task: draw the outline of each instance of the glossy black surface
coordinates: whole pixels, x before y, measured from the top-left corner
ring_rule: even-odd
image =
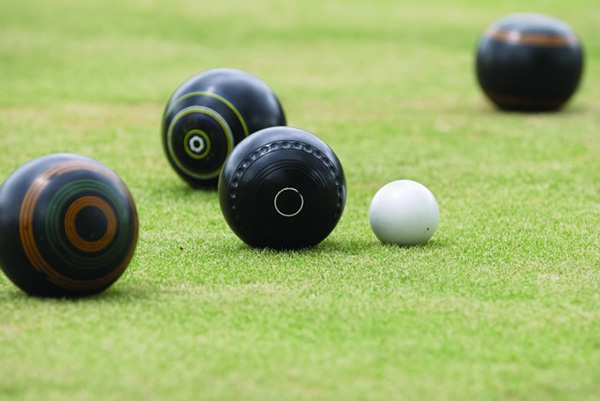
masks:
[[[247,244],[254,247],[281,249],[300,249],[314,246],[327,237],[338,223],[344,208],[346,196],[345,178],[341,163],[331,148],[319,138],[303,130],[287,127],[275,127],[262,130],[244,140],[234,149],[222,170],[219,185],[219,198],[222,212],[231,229]]]
[[[583,71],[583,49],[573,31],[564,23],[558,20],[536,14],[517,14],[502,19],[491,26],[482,36],[478,45],[476,59],[476,72],[478,81],[486,96],[501,109],[527,111],[548,111],[557,109],[564,105],[575,92],[580,82]]]
[[[46,297],[79,297],[99,293],[114,283],[126,268],[135,250],[138,232],[137,212],[130,193],[117,175],[101,163],[87,157],[71,154],[51,154],[33,160],[23,165],[10,175],[0,188],[0,266],[8,278],[17,286],[30,295]]]
[[[286,125],[286,118],[279,100],[265,82],[246,72],[233,69],[213,69],[194,76],[182,84],[173,94],[165,107],[162,123],[162,134],[163,144],[168,160],[177,173],[194,188],[211,187],[216,186],[219,174],[225,160],[233,148],[248,135],[267,127]]]

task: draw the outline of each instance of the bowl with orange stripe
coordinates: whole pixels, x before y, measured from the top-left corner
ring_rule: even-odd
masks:
[[[487,28],[479,40],[476,56],[476,73],[479,84],[488,99],[501,109],[520,111],[552,111],[562,108],[576,91],[580,83],[584,65],[584,51],[580,40],[571,27],[557,18],[537,13],[515,13],[500,19]]]
[[[114,283],[123,273],[133,256],[138,237],[138,220],[136,207],[131,194],[121,179],[108,167],[97,161],[84,156],[64,153],[42,156],[23,165],[10,175],[0,188],[0,266],[8,278],[17,286],[30,295],[46,297],[79,297],[100,293]]]

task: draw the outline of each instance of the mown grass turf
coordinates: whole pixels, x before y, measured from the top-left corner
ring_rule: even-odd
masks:
[[[600,83],[600,10],[594,1],[531,1],[526,9],[560,16],[580,34],[586,49],[586,71],[581,89],[563,112],[533,115],[496,112],[482,97],[473,76],[473,56],[477,37],[486,26],[504,14],[523,10],[522,2],[508,1],[489,6],[476,2],[316,1],[280,2],[272,0],[203,2],[103,1],[93,5],[78,1],[6,1],[2,4],[0,46],[0,177],[5,177],[24,162],[46,153],[68,151],[92,156],[113,168],[129,186],[137,203],[141,225],[137,254],[122,279],[102,295],[77,301],[28,298],[2,276],[0,280],[0,400],[182,400],[186,399],[245,400],[597,400],[600,396]],[[345,167],[348,189],[347,207],[335,232],[315,249],[299,252],[277,252],[250,249],[234,236],[221,216],[216,193],[189,190],[169,167],[161,148],[159,130],[162,109],[173,89],[198,71],[220,66],[246,69],[267,81],[283,101],[290,124],[313,131],[333,147]],[[366,211],[376,190],[389,181],[403,178],[421,181],[437,195],[442,217],[436,235],[425,247],[403,248],[380,245],[370,231]]]

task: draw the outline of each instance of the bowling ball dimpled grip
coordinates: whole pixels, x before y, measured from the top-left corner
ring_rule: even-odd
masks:
[[[252,247],[279,249],[301,249],[315,246],[327,237],[336,226],[343,212],[346,196],[345,178],[341,163],[331,148],[319,138],[309,132],[289,127],[275,127],[262,130],[242,141],[229,157],[221,173],[218,190],[221,209],[228,224],[237,236]]]

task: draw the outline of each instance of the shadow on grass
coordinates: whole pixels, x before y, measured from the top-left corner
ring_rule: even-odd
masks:
[[[391,244],[384,244],[375,239],[368,239],[340,240],[326,239],[322,242],[311,248],[295,250],[291,250],[267,248],[254,248],[240,241],[240,242],[233,247],[227,245],[223,252],[231,252],[257,254],[296,254],[300,255],[323,254],[348,254],[354,255],[364,253],[370,253],[382,251],[389,251],[408,252],[415,251],[424,252],[435,251],[448,248],[449,244],[445,239],[433,239],[424,244],[409,246],[402,246]]]
[[[30,303],[33,302],[66,304],[89,303],[122,303],[125,301],[134,301],[154,299],[156,295],[156,290],[137,285],[120,285],[117,283],[101,293],[92,295],[79,297],[49,297],[33,296],[26,293],[14,286],[7,291],[0,292],[0,304],[6,302],[22,303],[26,302]]]
[[[483,104],[476,109],[477,113],[492,116],[511,116],[527,118],[530,117],[545,117],[552,118],[564,116],[573,116],[586,114],[590,112],[590,108],[578,103],[574,104],[567,103],[567,104],[560,108],[555,110],[539,111],[515,110],[511,110],[503,109],[492,104]]]
[[[427,251],[447,248],[446,240],[434,238],[423,244],[406,246],[391,244],[385,244],[375,239],[363,240],[352,240],[348,241],[334,240],[326,240],[316,248],[313,250],[320,252],[346,252],[350,253],[371,252],[376,252],[382,250],[397,250],[403,252],[408,252],[416,250],[423,251]]]

